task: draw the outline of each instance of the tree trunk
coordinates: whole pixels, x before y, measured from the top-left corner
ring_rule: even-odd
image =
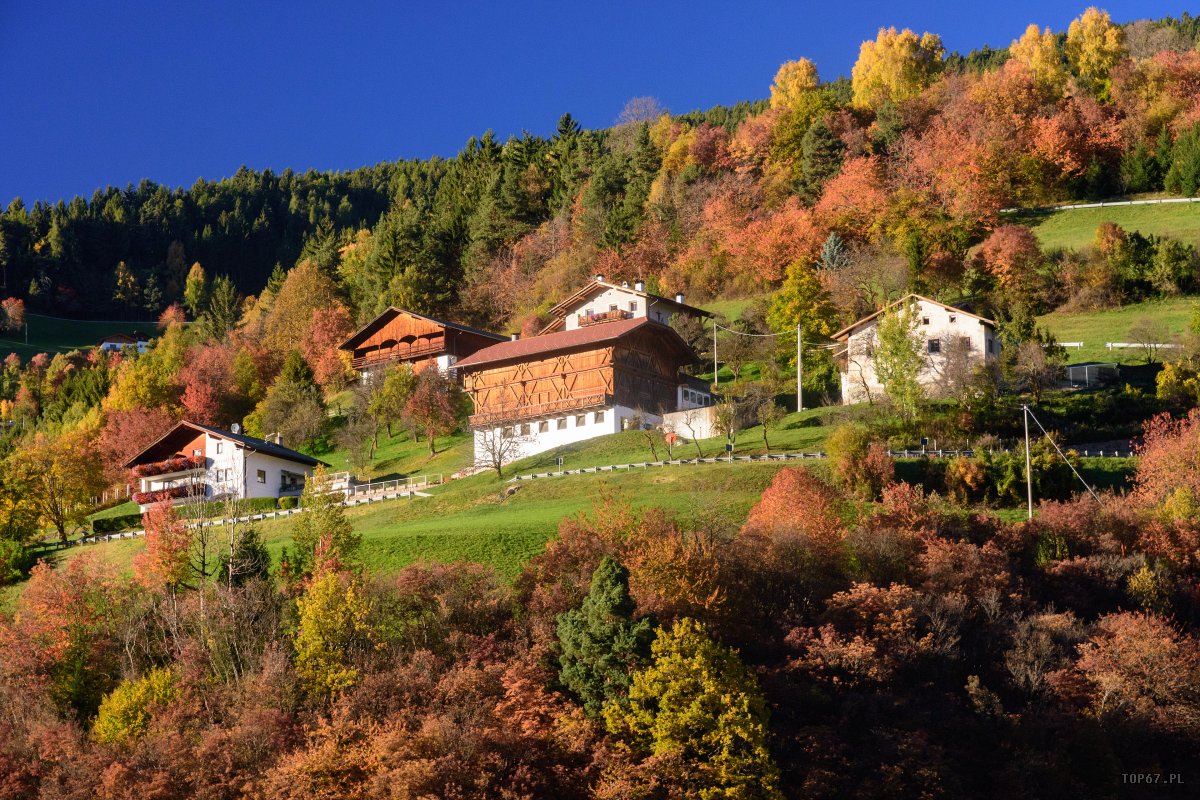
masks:
[[[430,434],[428,437],[428,441],[431,455],[436,454],[435,441],[436,438],[434,434]]]

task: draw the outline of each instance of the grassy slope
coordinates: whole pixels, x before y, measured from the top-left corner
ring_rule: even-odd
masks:
[[[1131,206],[1119,206],[1091,209],[1061,210],[1042,212],[1030,211],[1002,216],[1002,221],[1024,224],[1032,228],[1045,248],[1059,247],[1076,249],[1092,244],[1097,226],[1104,222],[1114,222],[1128,231],[1138,231],[1145,235],[1169,236],[1196,245],[1200,245],[1200,202],[1174,204]]]
[[[51,354],[89,348],[111,333],[129,333],[135,330],[153,334],[155,325],[154,321],[134,322],[71,320],[45,316],[29,313],[27,317],[28,327],[28,345],[26,345],[24,331],[17,333],[6,333],[0,336],[0,357],[14,351],[23,359],[27,360],[38,353],[43,352]]]
[[[1128,305],[1117,309],[1077,313],[1057,312],[1043,316],[1039,320],[1061,341],[1085,343],[1082,350],[1072,349],[1068,351],[1069,364],[1090,361],[1113,362],[1130,364],[1146,362],[1144,351],[1137,349],[1107,351],[1103,344],[1110,341],[1131,342],[1130,329],[1138,320],[1148,317],[1163,323],[1172,336],[1183,333],[1198,301],[1193,297],[1182,297]]]

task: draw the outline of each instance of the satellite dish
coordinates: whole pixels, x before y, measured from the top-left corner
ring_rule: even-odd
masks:
[[[231,426],[231,432],[235,434],[241,434],[241,425],[238,423],[233,423]]]

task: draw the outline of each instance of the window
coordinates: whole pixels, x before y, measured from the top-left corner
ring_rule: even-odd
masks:
[[[538,422],[538,429],[539,433],[547,433],[549,430],[549,422],[544,420]]]
[[[922,325],[928,326],[930,323],[930,318],[928,317],[923,317],[922,320]]]
[[[609,309],[610,312],[614,312],[618,311],[618,305],[616,304],[610,304]]]
[[[194,448],[192,452],[193,457],[198,457],[202,455],[202,450],[198,448]]]
[[[594,423],[599,424],[604,422],[604,411],[598,411],[594,412],[593,419]]]
[[[529,423],[522,423],[520,426],[520,434],[523,436],[528,436],[530,433],[530,427]]]
[[[950,314],[949,317],[949,322],[951,323],[955,323],[956,321],[956,315],[954,314]]]
[[[995,341],[989,338],[987,341],[987,349],[989,354],[993,354],[995,351]]]
[[[256,479],[258,483],[262,484],[266,484],[266,471],[261,469],[256,471]]]
[[[514,430],[511,426],[507,426],[502,429],[502,438],[508,439],[513,437]]]
[[[931,354],[936,354],[941,352],[940,345],[940,339],[928,339],[928,352]]]
[[[629,301],[629,310],[632,314],[637,312],[637,305],[638,305],[636,301]]]
[[[557,430],[563,430],[567,429],[567,417],[557,419]]]
[[[221,454],[223,450],[223,441],[217,441],[215,447],[215,451],[217,454]]]
[[[586,423],[586,415],[580,415],[575,416],[575,423],[576,427],[583,427]]]

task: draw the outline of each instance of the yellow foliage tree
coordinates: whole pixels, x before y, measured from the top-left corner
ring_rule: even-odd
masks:
[[[862,42],[859,57],[852,70],[853,105],[861,109],[877,109],[886,101],[898,102],[915,97],[931,84],[941,71],[945,50],[938,35],[926,32],[919,37],[910,28],[899,31],[892,27],[880,30],[875,40]]]
[[[43,526],[54,527],[62,541],[66,541],[69,529],[83,522],[90,507],[90,501],[104,489],[103,469],[93,440],[84,429],[76,429],[53,439],[40,432],[18,446],[3,465],[3,480],[29,488],[22,500],[38,517]]]
[[[808,93],[819,87],[819,76],[815,64],[807,58],[784,63],[777,72],[770,88],[770,107],[774,109],[791,110],[795,109],[801,104]]]
[[[1068,74],[1059,51],[1055,34],[1048,28],[1041,32],[1036,24],[1030,24],[1022,36],[1010,45],[1011,60],[1026,66],[1038,87],[1054,97],[1060,97],[1065,88]]]
[[[181,324],[172,323],[154,343],[152,348],[140,356],[123,360],[118,370],[117,377],[103,403],[105,410],[125,411],[140,408],[164,408],[172,413],[179,409],[179,388],[176,381],[176,376],[183,365],[189,342],[189,334]]]
[[[1090,7],[1069,25],[1065,48],[1067,59],[1079,78],[1099,96],[1106,99],[1111,83],[1109,76],[1112,68],[1127,55],[1124,30],[1112,22],[1109,14],[1094,7]]]
[[[338,571],[325,564],[320,564],[305,593],[297,600],[298,622],[294,642],[296,652],[295,667],[302,686],[311,697],[329,698],[353,686],[359,678],[356,656],[374,647],[376,636],[370,621],[370,604],[360,579]]]
[[[332,306],[338,303],[336,288],[331,278],[312,261],[304,260],[289,271],[263,322],[264,343],[273,353],[284,354],[296,348],[308,333],[314,310]]]
[[[165,705],[175,698],[177,694],[174,675],[170,669],[155,668],[139,679],[122,681],[101,703],[93,727],[93,737],[99,742],[109,744],[120,744],[134,741],[145,733],[152,716],[153,707]]]

